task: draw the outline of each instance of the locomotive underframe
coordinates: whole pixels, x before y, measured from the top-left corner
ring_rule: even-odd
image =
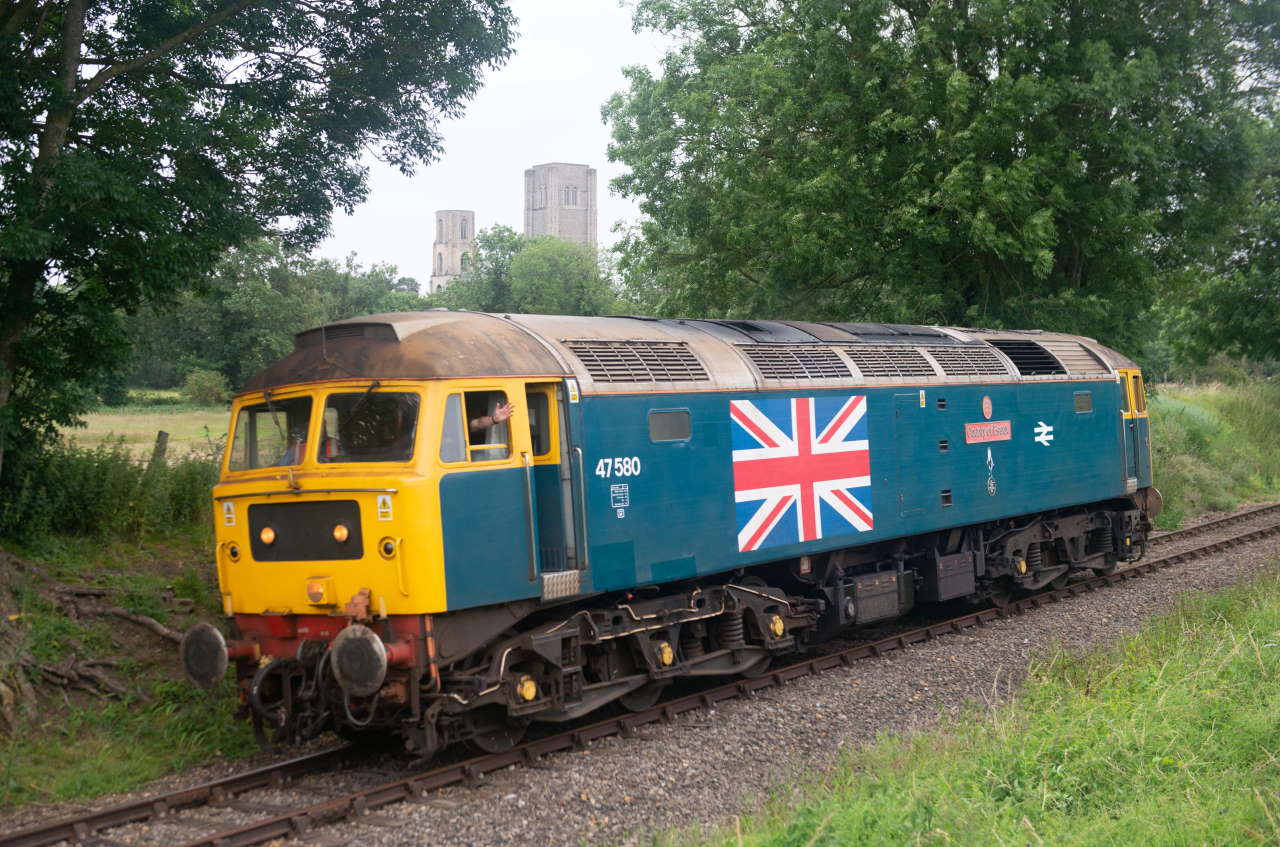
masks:
[[[446,744],[467,740],[488,751],[516,743],[529,721],[570,721],[615,700],[634,710],[651,706],[676,677],[763,673],[774,657],[826,639],[843,629],[899,616],[918,603],[1005,601],[1013,594],[1037,589],[1085,570],[1105,572],[1142,555],[1150,524],[1134,501],[1122,499],[991,522],[769,563],[692,581],[587,597],[551,605],[530,602],[433,616],[401,616],[365,622],[388,644],[403,643],[400,664],[388,666],[375,694],[351,697],[337,681],[329,644],[316,640],[298,640],[295,655],[266,662],[238,661],[238,677],[261,740],[299,741],[331,728],[343,733],[398,732],[408,748],[427,756]]]

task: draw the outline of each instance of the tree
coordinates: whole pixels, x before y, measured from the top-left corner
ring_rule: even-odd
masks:
[[[446,308],[491,312],[515,311],[511,285],[511,262],[525,245],[525,238],[508,227],[497,225],[477,232],[469,269],[451,282],[448,287],[434,296],[432,301]]]
[[[1092,333],[1131,347],[1143,331],[1139,319],[1164,280],[1220,239],[1251,171],[1246,133],[1274,92],[1276,5],[1239,2],[1149,4],[1128,0],[877,0],[852,4],[824,0],[640,0],[636,21],[676,40],[658,72],[628,68],[629,87],[604,108],[614,136],[609,155],[630,169],[613,183],[625,195],[639,198],[645,221],[622,245],[620,265],[629,288],[664,311],[803,318],[905,320],[996,326],[1041,326]]]
[[[515,311],[536,314],[596,315],[612,311],[616,303],[616,297],[609,282],[601,272],[593,249],[586,245],[564,241],[553,237],[545,236],[532,239],[511,259],[511,291]]]
[[[1200,266],[1201,278],[1196,285],[1188,286],[1188,296],[1178,298],[1164,311],[1171,314],[1169,337],[1175,349],[1184,356],[1202,363],[1220,353],[1262,359],[1280,360],[1280,123],[1274,122],[1261,131],[1258,138],[1260,170],[1255,181],[1255,191],[1239,215],[1238,224],[1223,249],[1220,263]]]
[[[287,250],[278,241],[262,239],[227,253],[212,273],[189,291],[180,292],[171,304],[148,305],[124,322],[137,347],[132,382],[161,389],[179,384],[192,370],[212,370],[221,373],[233,388],[238,388],[253,374],[292,349],[294,333],[331,321],[374,313],[418,310],[428,305],[415,280],[398,276],[394,267],[378,263],[366,270],[350,255],[343,264],[328,259],[314,260]]]
[[[130,310],[146,299],[161,299],[206,271],[224,251],[274,228],[292,244],[309,245],[325,234],[333,208],[351,209],[366,193],[365,151],[410,172],[440,152],[439,120],[457,116],[478,87],[480,70],[500,64],[509,55],[513,20],[504,0],[312,0],[269,4],[260,0],[143,0],[137,4],[114,0],[8,0],[0,6],[0,454],[19,437],[29,438],[76,413],[75,389],[91,382],[116,362],[121,345],[96,341],[119,337],[118,309]]]
[[[596,315],[614,311],[618,301],[610,281],[602,269],[593,248],[547,236],[527,239],[504,225],[478,232],[471,267],[433,298],[433,302],[448,308],[490,312]]]

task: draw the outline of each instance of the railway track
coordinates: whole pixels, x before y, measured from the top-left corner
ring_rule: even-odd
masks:
[[[456,784],[481,785],[486,774],[515,765],[535,765],[546,755],[582,747],[597,739],[616,735],[629,736],[642,726],[669,721],[684,713],[711,708],[723,701],[754,696],[757,692],[829,670],[1026,612],[1270,536],[1280,535],[1280,507],[1277,503],[1152,537],[1151,548],[1163,548],[1245,524],[1263,523],[1234,535],[1138,563],[1130,567],[1023,598],[999,608],[986,608],[834,652],[810,658],[751,679],[743,679],[669,700],[643,711],[602,720],[521,744],[510,751],[467,759],[289,809],[267,811],[267,817],[185,840],[184,847],[236,847],[303,835],[318,827],[337,821],[361,817],[378,808],[400,802],[421,801],[437,789]],[[110,808],[1,835],[0,847],[36,847],[65,843],[74,844],[121,845],[131,842],[115,840],[104,834],[112,829],[145,822],[158,823],[203,807],[237,807],[237,798],[256,790],[285,789],[311,774],[330,771],[351,762],[358,751],[344,745],[292,759],[286,762]],[[271,810],[268,804],[239,804],[240,809]]]

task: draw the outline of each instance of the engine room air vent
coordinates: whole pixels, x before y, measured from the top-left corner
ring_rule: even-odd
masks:
[[[812,345],[741,345],[740,349],[747,355],[766,379],[813,379],[850,378],[852,374],[845,363],[831,347]]]
[[[1037,342],[1011,339],[999,339],[988,342],[1011,359],[1021,375],[1028,376],[1066,374],[1066,371],[1058,360]]]
[[[1111,372],[1107,365],[1085,346],[1075,341],[1058,340],[1040,342],[1066,369],[1072,375],[1110,377]]]
[[[1008,376],[1008,369],[995,353],[985,347],[930,347],[925,350],[938,364],[946,376],[982,376],[993,375]]]
[[[577,356],[591,377],[599,382],[676,382],[709,380],[706,370],[685,342],[566,340],[562,342]]]
[[[850,345],[843,348],[845,353],[857,367],[863,376],[868,378],[883,377],[932,377],[937,375],[933,366],[920,352],[912,348],[902,347],[865,347]]]
[[[351,323],[326,326],[295,334],[295,349],[301,349],[306,347],[319,346],[323,343],[341,339],[358,338],[386,341],[398,341],[398,336],[395,330],[390,324],[380,323]]]

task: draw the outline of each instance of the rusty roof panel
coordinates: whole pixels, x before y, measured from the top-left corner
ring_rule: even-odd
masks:
[[[354,377],[428,379],[476,376],[509,376],[567,374],[563,365],[541,341],[512,322],[486,314],[467,312],[428,311],[413,313],[368,316],[325,326],[325,330],[355,326],[384,325],[392,328],[399,340],[327,332],[321,336],[313,330],[299,334],[296,351],[275,362],[249,380],[243,390],[250,391],[303,382]]]

